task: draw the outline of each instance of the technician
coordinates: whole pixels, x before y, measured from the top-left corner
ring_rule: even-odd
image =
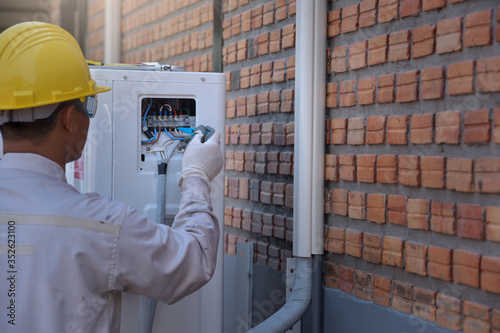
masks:
[[[127,205],[93,194],[81,194],[66,182],[64,165],[79,158],[85,143],[90,119],[96,112],[96,94],[105,93],[109,88],[97,86],[75,39],[63,29],[47,23],[29,22],[16,25],[0,34],[0,129],[4,144],[4,155],[0,162],[0,332],[83,332],[119,332],[122,291],[144,295],[170,304],[195,291],[209,281],[215,270],[219,235],[218,221],[212,212],[210,196],[210,182],[221,171],[223,160],[220,145],[220,133],[216,132],[206,143],[201,143],[200,134],[196,135],[185,151],[179,183],[181,190],[180,209],[171,228],[152,222]]]

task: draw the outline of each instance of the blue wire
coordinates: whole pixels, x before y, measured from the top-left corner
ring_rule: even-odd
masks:
[[[158,130],[154,129],[154,137],[148,140],[141,141],[142,143],[146,143],[154,141],[157,137],[157,131]]]
[[[150,102],[150,103],[147,110],[146,110],[145,114],[143,118],[143,127],[146,127],[146,121],[147,115],[149,111],[152,104],[153,99],[151,97]]]
[[[168,133],[168,132],[165,128],[164,130],[167,135],[168,136],[172,139],[177,140],[184,140],[184,138],[178,138],[174,137]]]

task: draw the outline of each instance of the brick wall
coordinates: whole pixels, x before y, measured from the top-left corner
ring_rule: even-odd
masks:
[[[500,87],[499,27],[500,10],[496,1],[366,0],[354,4],[350,1],[331,2],[328,17],[328,66],[325,174],[327,185],[325,189],[325,242],[324,285],[405,313],[409,313],[446,328],[468,332],[487,332],[499,330],[500,258],[500,165],[499,134],[500,110],[498,106]]]
[[[293,227],[293,161],[294,125],[293,121],[295,72],[295,21],[296,3],[290,0],[256,1],[243,0],[239,1],[223,1],[223,39],[222,60],[227,79],[226,140],[226,152],[225,253],[234,256],[237,241],[252,242],[254,246],[255,261],[276,270],[286,270],[286,259],[292,255]]]
[[[121,19],[121,62],[126,63],[151,62],[158,62],[187,67],[186,71],[212,71],[213,21],[213,0],[208,0],[121,0]],[[105,5],[104,1],[91,0],[88,5],[87,58],[99,61],[104,61],[104,15]]]
[[[105,2],[98,0],[90,0],[87,7],[87,33],[86,37],[87,43],[87,51],[85,56],[90,60],[99,61],[104,61],[104,16]]]

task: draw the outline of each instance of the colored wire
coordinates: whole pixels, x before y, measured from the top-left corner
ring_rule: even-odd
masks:
[[[150,102],[150,103],[143,118],[143,128],[147,127],[146,126],[146,121],[147,115],[151,107],[153,99],[151,97]]]
[[[177,138],[173,136],[165,129],[164,130],[168,137],[172,138],[170,139],[179,140],[184,140],[184,138]]]
[[[154,137],[148,140],[141,141],[141,143],[149,143],[155,141],[157,138],[158,133],[156,129],[154,129]]]
[[[187,111],[187,116],[190,116],[190,112],[189,109],[185,108],[182,108],[180,111],[180,115],[182,115],[182,113],[184,110]]]

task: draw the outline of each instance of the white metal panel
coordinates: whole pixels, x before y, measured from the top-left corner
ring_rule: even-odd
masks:
[[[90,134],[101,133],[102,137],[90,143],[86,149],[85,174],[85,190],[95,191],[127,203],[153,220],[156,215],[156,163],[140,163],[141,144],[140,121],[141,99],[150,97],[167,98],[191,98],[196,100],[196,125],[208,125],[223,133],[225,128],[225,78],[224,74],[204,73],[134,71],[112,70],[100,67],[91,69],[93,78],[101,85],[112,86],[112,91],[104,94],[99,100],[99,109]],[[211,190],[214,212],[219,220],[221,235],[217,268],[213,278],[205,287],[172,306],[158,303],[153,332],[172,333],[190,332],[217,333],[222,332],[223,300],[223,218],[224,178],[222,173],[213,181]],[[122,315],[122,333],[137,333],[141,324],[142,304],[145,299],[126,293],[123,298]],[[167,214],[174,209],[171,203],[178,200],[179,190],[175,184],[180,171],[182,154],[174,153],[167,170],[167,204]],[[105,131],[108,120],[112,125]]]

